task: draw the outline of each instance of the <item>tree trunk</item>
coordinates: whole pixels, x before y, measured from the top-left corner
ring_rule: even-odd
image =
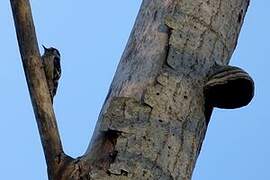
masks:
[[[102,179],[143,179],[173,179],[190,180],[207,128],[212,109],[214,100],[206,100],[205,88],[209,80],[215,79],[213,74],[220,74],[226,66],[236,46],[238,36],[249,1],[243,0],[224,1],[220,0],[201,0],[197,1],[183,0],[144,0],[127,45],[119,64],[97,124],[94,135],[84,159],[102,169],[107,170],[107,176],[96,176]],[[246,76],[247,84],[240,87],[234,87],[236,92],[239,88],[253,86],[247,75],[239,69],[239,75]],[[226,77],[236,72],[237,68],[227,66]],[[227,105],[220,102],[222,106],[237,106],[236,98]],[[238,83],[243,81],[236,78]]]
[[[59,167],[52,174],[49,179],[72,179],[76,180],[83,179],[117,180],[122,179],[169,179],[190,180],[205,135],[213,107],[226,108],[237,108],[248,104],[253,96],[254,85],[252,80],[246,72],[236,67],[228,66],[229,60],[236,46],[239,33],[248,6],[249,0],[151,0],[143,0],[138,16],[102,109],[95,130],[93,137],[86,153],[81,157],[76,159],[66,158],[59,158]]]

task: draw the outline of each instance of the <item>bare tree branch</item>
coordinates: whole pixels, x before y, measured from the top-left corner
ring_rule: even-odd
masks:
[[[26,78],[27,82],[38,127],[44,151],[49,171],[55,169],[59,160],[61,154],[63,154],[63,150],[57,126],[56,119],[53,109],[42,64],[40,54],[38,49],[38,45],[33,21],[32,16],[30,4],[28,0],[11,0],[10,2],[11,4],[15,25],[20,52]]]

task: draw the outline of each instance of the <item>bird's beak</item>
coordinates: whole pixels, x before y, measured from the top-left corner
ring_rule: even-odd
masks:
[[[49,49],[47,48],[43,45],[42,46],[45,52],[46,51]]]

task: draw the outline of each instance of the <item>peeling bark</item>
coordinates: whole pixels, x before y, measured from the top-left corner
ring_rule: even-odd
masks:
[[[230,58],[236,46],[238,36],[249,1],[245,0],[228,1],[216,0],[201,0],[197,1],[183,0],[171,0],[165,1],[144,0],[127,45],[120,62],[98,121],[94,135],[84,159],[93,165],[109,153],[101,150],[108,149],[104,144],[106,137],[102,134],[112,130],[120,133],[113,148],[117,153],[114,162],[110,163],[108,170],[110,176],[103,179],[140,179],[173,179],[190,180],[205,134],[212,110],[217,105],[205,98],[213,97],[205,94],[210,86],[205,87],[211,74],[215,73],[218,66],[226,68]],[[248,79],[246,84],[250,86],[232,87],[232,91],[236,92],[240,88],[250,87],[249,98],[243,97],[247,103],[252,99],[254,87],[252,79],[245,73]],[[222,81],[226,85],[225,79],[218,79],[214,82]],[[237,104],[237,99],[230,101]],[[227,81],[230,76],[228,71]]]

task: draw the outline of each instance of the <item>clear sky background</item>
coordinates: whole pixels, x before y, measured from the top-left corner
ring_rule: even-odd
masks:
[[[111,82],[119,60],[124,48],[139,8],[141,1],[132,1],[120,0],[116,1],[50,0],[44,1],[32,0],[32,9],[39,43],[48,46],[55,46],[60,50],[62,57],[62,66],[63,72],[61,81],[55,101],[55,109],[62,140],[66,153],[74,157],[80,156],[86,149],[94,128],[95,123]],[[234,110],[225,110],[215,109],[207,133],[193,176],[193,180],[270,180],[269,170],[270,166],[270,108],[270,83],[269,79],[270,65],[269,59],[270,45],[270,17],[269,12],[270,0],[252,0],[240,36],[239,42],[230,64],[244,68],[254,79],[256,86],[255,97],[249,106]],[[0,102],[0,179],[7,180],[47,180],[47,175],[45,161],[23,71],[15,34],[9,0],[0,0],[0,7]]]

